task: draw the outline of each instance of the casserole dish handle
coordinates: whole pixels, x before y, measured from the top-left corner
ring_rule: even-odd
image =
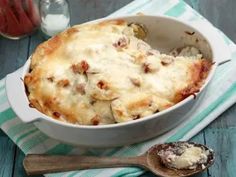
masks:
[[[25,93],[25,90],[23,82],[22,73],[22,68],[21,68],[16,71],[6,76],[6,92],[8,100],[10,105],[13,110],[17,115],[23,122],[28,123],[33,122],[40,119],[41,116],[42,118],[42,114],[37,111],[33,108],[30,108],[28,99]]]

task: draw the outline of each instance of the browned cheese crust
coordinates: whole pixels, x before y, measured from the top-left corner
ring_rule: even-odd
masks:
[[[75,26],[59,34],[38,46],[32,56],[29,73],[25,76],[24,80],[30,105],[32,107],[47,115],[59,120],[69,122],[74,124],[89,125],[109,124],[123,122],[141,118],[169,108],[189,96],[197,93],[203,84],[212,66],[212,62],[202,58],[200,53],[196,56],[187,57],[183,56],[173,56],[161,54],[156,50],[152,49],[147,43],[140,39],[136,38],[132,27],[122,20],[116,20],[114,21],[106,21],[101,23],[89,24]]]

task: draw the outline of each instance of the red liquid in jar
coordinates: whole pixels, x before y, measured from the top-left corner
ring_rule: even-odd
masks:
[[[31,33],[39,26],[40,22],[40,17],[37,6],[35,4],[33,0],[0,0],[0,33],[3,35],[11,37],[20,37]]]

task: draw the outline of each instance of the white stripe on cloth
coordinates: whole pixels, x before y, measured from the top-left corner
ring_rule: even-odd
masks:
[[[179,0],[172,0],[167,4],[168,3],[164,3],[164,7],[163,9],[161,5],[161,8],[157,6],[156,5],[156,9],[153,9],[153,12],[155,13],[149,13],[152,12],[148,10],[150,9],[146,9],[146,13],[152,15],[162,15],[169,10],[179,3]]]
[[[1,89],[3,90],[0,90],[0,98],[3,97],[7,96],[5,94],[5,89]]]
[[[5,78],[4,78],[0,80],[0,87],[1,87],[5,85]]]
[[[32,138],[38,139],[37,138],[39,137],[41,137],[39,136],[43,133],[39,131],[35,131],[37,132],[34,132],[31,134],[25,137],[18,142],[18,146],[22,147],[24,144]],[[34,127],[33,125],[32,130],[35,129],[35,125]],[[28,132],[30,131],[27,131],[24,133]],[[43,143],[42,141],[41,143]]]
[[[65,173],[62,177],[66,177],[70,176],[71,177],[75,177],[83,175],[88,171],[73,171],[69,173]]]
[[[195,15],[193,13],[192,14],[190,10],[186,10],[185,12],[178,17],[178,19],[185,21],[190,21]]]
[[[10,128],[17,125],[22,122],[19,120],[20,119],[16,117],[12,119],[8,121],[7,121],[1,125],[1,127],[4,131],[4,132],[8,133],[9,129],[12,129]]]
[[[234,95],[228,100],[223,104],[219,105],[221,106],[217,108],[218,109],[212,112],[208,115],[207,119],[204,119],[204,123],[201,123],[197,125],[180,140],[185,141],[187,141],[188,140],[198,133],[210,123],[214,120],[219,116],[226,110],[234,104],[235,104],[236,96],[236,94]]]
[[[23,135],[26,134],[31,131],[35,130],[35,126],[32,126],[28,128],[21,131],[22,132],[16,133],[18,134],[14,136],[11,138],[15,141]],[[24,138],[27,138],[29,136],[31,135],[29,135]],[[22,138],[22,140],[23,140],[23,139]],[[18,142],[18,144],[19,144],[19,143]]]
[[[96,177],[108,177],[112,176],[117,173],[125,169],[123,168],[106,168],[106,169],[102,171],[102,172],[95,176]]]
[[[41,154],[46,152],[57,145],[60,144],[58,141],[50,138],[48,139],[47,139],[43,142],[42,143],[37,145],[31,149],[27,153],[31,154],[34,153]]]
[[[0,106],[0,112],[2,112],[8,109],[9,107],[10,109],[10,106],[8,102],[9,101],[2,103]]]

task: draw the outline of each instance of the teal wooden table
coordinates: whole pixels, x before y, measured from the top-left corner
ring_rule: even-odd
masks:
[[[216,163],[207,171],[196,176],[201,177],[235,177],[236,163],[236,105],[234,105],[224,113],[215,121],[191,140],[205,144],[216,150]],[[208,19],[216,26],[226,33],[230,38],[236,42],[236,0],[184,0],[195,9]],[[8,73],[12,72],[23,65],[29,55],[35,48],[38,44],[44,40],[39,32],[23,39],[16,41],[8,40],[0,37],[0,78],[2,78]],[[72,24],[76,24],[97,18],[103,17],[120,8],[130,2],[132,0],[70,0],[70,4],[72,20]],[[22,177],[26,176],[22,166],[22,162],[24,155],[0,129],[0,177]],[[147,173],[142,176],[154,176],[150,173]]]

